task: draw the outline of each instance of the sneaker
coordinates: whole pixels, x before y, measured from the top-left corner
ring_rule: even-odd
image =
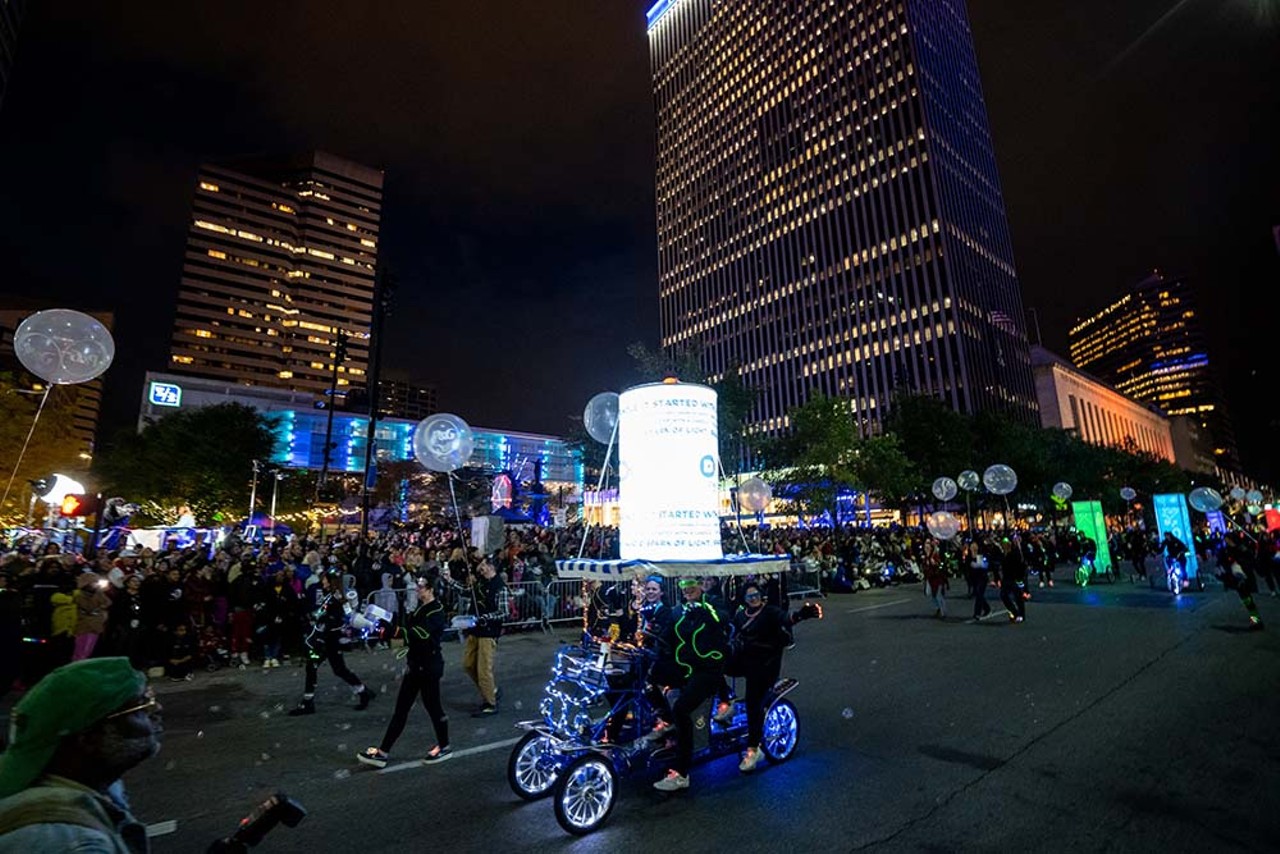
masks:
[[[653,742],[662,740],[674,729],[674,725],[666,721],[660,720],[655,725],[653,729],[642,738],[646,741]]]
[[[387,753],[377,748],[371,747],[362,753],[356,755],[359,762],[381,769],[387,765],[389,757]]]
[[[191,681],[195,678],[193,673],[188,673],[183,677],[185,682],[186,681]]]
[[[713,716],[713,720],[722,726],[726,726],[733,722],[736,712],[734,704],[726,702],[722,702],[718,704],[716,712]]]
[[[739,766],[739,770],[744,773],[749,773],[755,770],[762,756],[762,751],[758,748],[750,746],[744,754]]]
[[[686,775],[681,775],[673,769],[662,779],[653,784],[654,788],[660,791],[668,792],[672,792],[689,788],[689,779]]]
[[[448,760],[452,755],[451,747],[436,745],[427,754],[422,761],[427,764],[432,764]]]
[[[358,703],[355,710],[365,710],[371,702],[377,695],[366,687],[363,687],[357,694]]]
[[[314,714],[316,710],[313,699],[302,699],[295,708],[290,710],[287,714],[294,717],[299,716]]]
[[[1017,616],[1014,620],[1015,623],[1020,623],[1024,622],[1024,617],[1022,616]]]
[[[1047,585],[1046,584],[1043,580],[1038,583],[1038,587],[1043,588]]]
[[[477,718],[490,716],[498,714],[498,708],[495,704],[484,703],[477,711],[472,713],[472,718]]]

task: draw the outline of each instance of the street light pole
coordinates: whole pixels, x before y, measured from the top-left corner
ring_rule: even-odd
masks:
[[[284,473],[277,471],[274,475],[274,480],[272,493],[269,526],[270,536],[274,537],[275,520],[279,482],[284,478]]]
[[[337,395],[338,373],[339,366],[344,362],[347,354],[347,333],[342,330],[337,330],[331,381],[327,403],[328,413],[324,445],[324,456],[321,473],[318,479],[316,489],[316,500],[319,500],[322,487],[326,484],[333,444],[332,436],[334,417]]]
[[[251,493],[249,505],[249,511],[246,523],[246,527],[252,524],[254,510],[256,503],[256,497],[257,481],[260,468],[260,461],[255,458],[252,462],[252,473]]]

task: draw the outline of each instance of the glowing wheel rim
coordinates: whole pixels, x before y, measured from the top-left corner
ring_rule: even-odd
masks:
[[[768,712],[765,719],[762,747],[769,759],[776,762],[785,760],[792,754],[797,744],[799,724],[794,705],[784,700],[780,700]]]
[[[603,759],[593,759],[580,763],[567,774],[559,803],[564,819],[573,829],[588,831],[605,819],[611,808],[615,794],[614,775]]]
[[[520,794],[531,799],[546,795],[555,783],[559,770],[556,764],[547,758],[547,750],[551,741],[548,737],[539,735],[526,741],[518,750],[512,765],[512,782]]]

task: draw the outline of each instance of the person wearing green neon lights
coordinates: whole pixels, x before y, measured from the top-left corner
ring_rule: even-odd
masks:
[[[699,578],[686,578],[679,582],[685,601],[667,630],[667,647],[682,680],[679,696],[672,709],[677,739],[675,762],[665,777],[654,784],[655,789],[670,792],[688,788],[693,744],[693,712],[706,703],[720,689],[728,646],[725,622],[710,604],[703,601],[703,586]]]

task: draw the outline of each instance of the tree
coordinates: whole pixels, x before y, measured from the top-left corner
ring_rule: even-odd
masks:
[[[254,460],[270,461],[278,447],[272,419],[245,405],[228,403],[177,412],[148,424],[140,433],[122,432],[95,460],[94,471],[108,491],[143,505],[152,522],[164,522],[162,509],[188,503],[202,522],[218,514],[237,519],[246,513]],[[271,486],[268,478],[260,477],[258,495],[260,507],[269,502]]]
[[[790,433],[770,438],[761,445],[761,455],[765,462],[764,478],[774,485],[775,495],[783,499],[797,515],[819,516],[826,512],[833,520],[838,519],[838,499],[840,494],[852,491],[860,473],[853,467],[854,447],[858,440],[857,428],[852,418],[849,401],[816,393],[804,404],[789,411]]]
[[[971,419],[953,410],[937,398],[921,394],[899,393],[892,398],[889,416],[885,422],[885,433],[898,437],[900,451],[912,464],[916,476],[908,492],[927,491],[935,478],[946,476],[955,478],[960,471],[973,466],[973,427]]]
[[[25,521],[31,496],[29,481],[47,477],[56,471],[81,478],[87,462],[79,456],[80,449],[70,431],[71,418],[78,390],[67,386],[53,386],[34,432],[30,432],[43,393],[34,394],[12,374],[0,373],[0,398],[3,402],[5,417],[0,420],[0,495],[8,482],[29,433],[31,438],[6,500],[0,510],[0,518],[8,522]]]

